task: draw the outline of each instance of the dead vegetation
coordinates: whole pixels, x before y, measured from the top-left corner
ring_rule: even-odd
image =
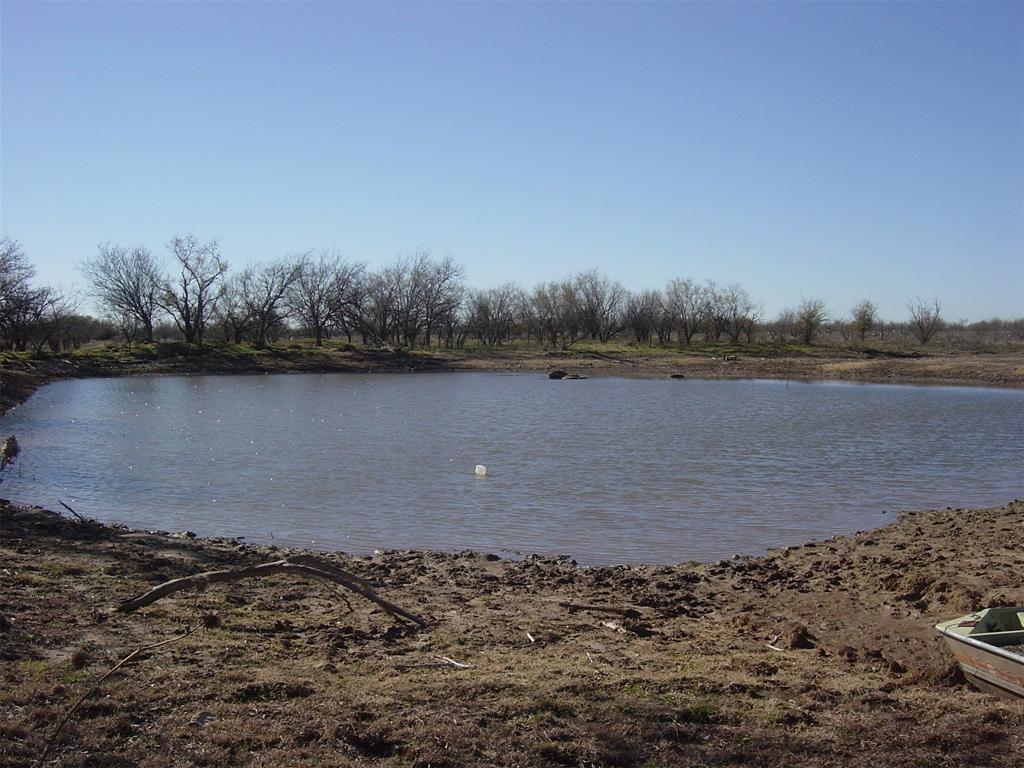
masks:
[[[1012,765],[1023,744],[1024,707],[965,688],[929,631],[933,622],[981,605],[1024,602],[1021,580],[1024,503],[994,509],[910,514],[891,528],[713,564],[579,569],[566,560],[533,557],[514,562],[476,554],[387,552],[371,557],[325,556],[323,560],[365,582],[388,600],[434,620],[425,627],[393,616],[377,604],[356,598],[346,604],[329,580],[259,579],[178,592],[129,614],[114,609],[125,600],[165,581],[301,557],[301,553],[80,524],[51,514],[5,506],[0,513],[0,764],[34,766],[61,719],[106,671],[133,649],[194,633],[141,654],[89,694],[53,742],[46,766],[311,765],[617,765]]]

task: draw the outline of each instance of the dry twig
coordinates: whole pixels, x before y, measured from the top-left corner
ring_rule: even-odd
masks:
[[[94,524],[94,522],[84,517],[78,513],[71,507],[60,499],[58,499],[58,503],[71,513],[77,519],[83,524],[86,525]]]
[[[57,737],[70,719],[85,701],[98,689],[101,684],[117,671],[131,661],[140,654],[178,641],[192,634],[197,627],[191,625],[184,633],[155,643],[137,648],[118,662],[101,676],[95,682],[77,701],[66,714],[47,741],[38,762],[39,767],[43,765]]]

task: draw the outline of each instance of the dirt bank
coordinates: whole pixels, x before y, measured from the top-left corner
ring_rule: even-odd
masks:
[[[453,361],[448,367],[460,370],[493,370],[544,371],[556,368],[579,374],[649,377],[679,376],[714,379],[759,378],[890,383],[1024,387],[1024,353],[984,354],[950,353],[930,355],[898,355],[856,350],[820,349],[813,354],[796,354],[786,351],[774,355],[769,347],[744,352],[742,345],[720,354],[691,354],[686,351],[648,353],[627,350],[610,353],[578,352],[553,352],[542,354],[509,353],[501,356],[470,356]]]
[[[45,512],[0,505],[0,764],[31,766],[58,719],[100,673],[137,646],[173,636],[198,614],[216,615],[218,624],[156,651],[111,679],[83,705],[54,745],[49,764],[70,766],[315,765],[450,766],[755,765],[772,766],[1017,766],[1024,743],[1024,707],[964,687],[929,631],[932,623],[988,604],[1024,604],[1024,501],[1001,508],[910,513],[887,528],[719,564],[581,569],[563,560],[529,558],[519,563],[473,553],[384,552],[371,557],[325,556],[373,583],[382,595],[431,619],[419,629],[332,585],[282,576],[176,595],[131,615],[111,613],[111,606],[164,580],[211,569],[251,564],[287,554],[271,548],[78,524]]]

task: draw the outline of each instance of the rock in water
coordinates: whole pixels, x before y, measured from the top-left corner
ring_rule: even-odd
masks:
[[[475,468],[475,475],[478,477],[483,477],[487,476],[487,467],[482,464],[478,464]]]

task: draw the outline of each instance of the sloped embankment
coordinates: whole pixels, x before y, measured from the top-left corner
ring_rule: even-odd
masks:
[[[213,569],[249,565],[288,554],[271,548],[78,524],[38,510],[0,507],[0,763],[30,766],[61,716],[101,672],[137,646],[173,636],[205,614],[210,627],[156,651],[111,679],[79,709],[52,748],[53,765],[709,765],[1014,765],[1024,745],[1024,706],[983,695],[962,684],[929,630],[935,621],[989,604],[1024,603],[1024,502],[996,508],[917,513],[878,530],[715,564],[582,569],[563,559],[531,558],[515,562],[475,553],[384,552],[370,557],[324,556],[372,583],[388,599],[433,619],[420,629],[335,586],[281,576],[177,594],[133,614],[113,613],[112,606],[164,580]]]

